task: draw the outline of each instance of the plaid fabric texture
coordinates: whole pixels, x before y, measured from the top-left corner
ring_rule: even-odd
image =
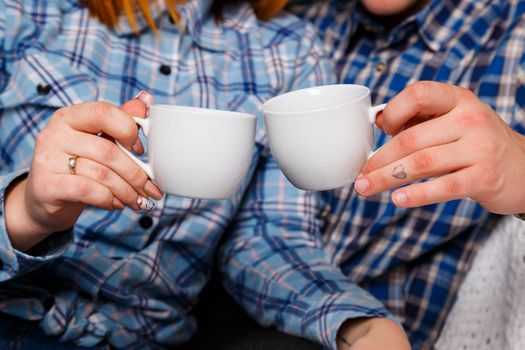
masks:
[[[101,24],[74,0],[24,1],[0,0],[0,238],[2,267],[0,271],[0,311],[27,319],[40,320],[45,333],[84,346],[108,344],[116,348],[141,349],[181,343],[194,333],[196,325],[192,312],[200,291],[209,278],[216,248],[225,230],[234,226],[235,251],[232,260],[253,264],[250,268],[230,262],[226,268],[229,285],[238,287],[238,298],[257,306],[257,314],[265,323],[277,325],[289,332],[306,336],[335,349],[336,330],[347,317],[388,314],[381,304],[345,278],[323,249],[318,214],[322,204],[319,195],[296,190],[283,176],[270,155],[260,113],[260,104],[272,96],[289,90],[333,82],[333,72],[322,53],[313,28],[296,17],[284,14],[270,22],[259,22],[247,4],[226,8],[223,23],[219,26],[209,14],[211,0],[194,0],[180,7],[182,22],[175,26],[162,8],[154,10],[160,33],[151,32],[141,21],[139,35],[135,35],[124,19],[113,32]],[[217,201],[196,200],[167,196],[148,214],[131,211],[110,212],[88,207],[72,230],[54,235],[26,254],[10,246],[4,219],[4,193],[8,185],[29,168],[36,136],[59,107],[88,101],[105,100],[118,105],[137,94],[142,89],[152,92],[156,102],[234,110],[257,114],[259,122],[251,170],[237,193],[230,200]],[[237,234],[243,234],[241,242],[236,239]]]
[[[371,88],[373,103],[386,102],[411,83],[421,80],[429,80],[450,83],[471,89],[486,103],[496,110],[513,129],[521,133],[525,132],[525,1],[481,0],[433,0],[422,10],[388,31],[370,17],[359,2],[339,0],[323,1],[296,1],[290,10],[312,22],[320,32],[325,48],[335,62],[338,82],[362,84]],[[325,246],[334,263],[340,266],[347,277],[369,291],[400,319],[407,331],[414,349],[430,349],[437,337],[474,254],[496,219],[471,200],[455,201],[413,209],[398,209],[390,201],[390,191],[365,199],[358,197],[351,186],[325,195],[331,204],[331,214],[325,230]],[[388,137],[377,130],[376,137],[377,146],[384,144]]]

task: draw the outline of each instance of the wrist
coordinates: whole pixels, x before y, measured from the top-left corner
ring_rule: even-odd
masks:
[[[356,342],[360,338],[364,336],[369,333],[371,328],[373,320],[378,320],[378,318],[359,318],[350,320],[345,321],[339,330],[337,335],[338,339],[338,343],[340,342],[347,346],[350,346]],[[344,349],[344,347],[339,346],[339,349]]]
[[[27,209],[26,200],[26,191],[27,177],[16,181],[9,185],[5,194],[5,222],[9,239],[13,248],[22,251],[26,251],[50,235],[51,231],[39,224],[32,218]]]
[[[350,350],[356,348],[365,348],[401,350],[410,350],[410,345],[407,337],[401,326],[394,321],[387,318],[373,317],[371,318],[361,318],[349,320],[342,325],[337,336],[337,345],[339,350]]]

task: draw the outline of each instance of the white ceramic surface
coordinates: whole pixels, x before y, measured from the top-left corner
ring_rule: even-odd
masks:
[[[280,168],[292,184],[299,188],[307,190],[325,190],[337,188],[353,182],[359,173],[360,169],[373,150],[373,126],[377,113],[383,110],[385,105],[371,106],[370,91],[366,86],[341,84],[315,87],[295,91],[272,98],[263,104],[263,112],[271,150]]]
[[[118,146],[141,166],[152,180],[166,193],[184,197],[206,199],[225,199],[230,197],[239,186],[251,163],[255,138],[256,119],[254,115],[234,112],[191,107],[164,105],[151,105],[146,119],[133,118],[142,128],[148,142],[147,147],[149,164],[144,163],[120,145]]]

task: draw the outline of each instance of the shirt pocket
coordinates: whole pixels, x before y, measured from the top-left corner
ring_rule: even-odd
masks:
[[[31,105],[53,107],[58,108],[83,102],[94,101],[98,99],[98,89],[95,79],[72,65],[67,57],[49,53],[38,53],[23,57],[12,66],[12,71],[5,88],[0,94],[0,108],[5,109]]]

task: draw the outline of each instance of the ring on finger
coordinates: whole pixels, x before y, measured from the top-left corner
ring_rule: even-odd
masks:
[[[74,155],[68,159],[68,165],[69,171],[71,175],[76,175],[76,169],[77,161],[79,157],[78,155]]]

